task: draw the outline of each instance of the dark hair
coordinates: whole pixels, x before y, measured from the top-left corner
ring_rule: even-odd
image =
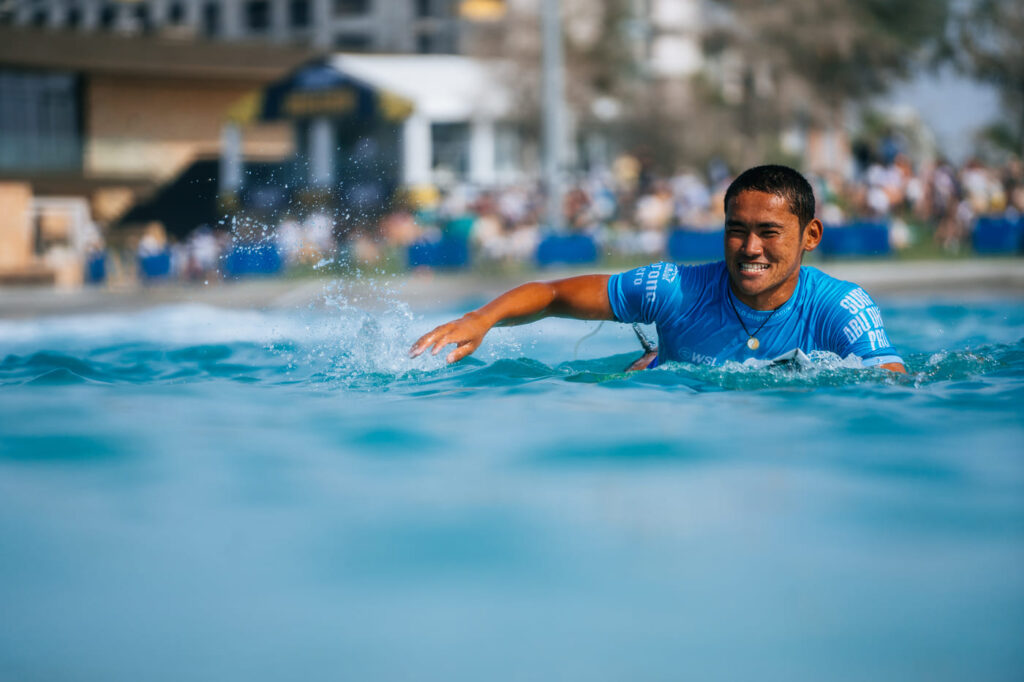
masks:
[[[815,200],[812,188],[804,176],[794,169],[780,165],[763,165],[747,169],[733,181],[728,188],[724,200],[724,207],[727,213],[730,201],[742,192],[747,190],[763,192],[781,197],[787,201],[791,212],[797,216],[801,230],[815,217]]]

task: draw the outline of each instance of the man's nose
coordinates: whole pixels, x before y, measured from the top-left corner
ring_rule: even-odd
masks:
[[[762,243],[758,236],[752,233],[749,233],[744,241],[743,248],[743,253],[750,255],[757,255],[761,253],[762,249]]]

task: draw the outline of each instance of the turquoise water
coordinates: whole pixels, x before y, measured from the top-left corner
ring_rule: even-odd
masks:
[[[811,370],[669,366],[628,376],[619,372],[640,350],[628,326],[555,320],[494,332],[477,355],[455,368],[435,358],[408,359],[404,353],[416,336],[474,302],[423,314],[389,301],[351,302],[335,289],[326,308],[260,312],[182,305],[139,312],[0,322],[0,679],[7,680],[1019,680],[1024,674],[1024,311],[1019,300],[882,300],[890,336],[904,352],[911,376],[851,368],[838,358],[819,357]]]

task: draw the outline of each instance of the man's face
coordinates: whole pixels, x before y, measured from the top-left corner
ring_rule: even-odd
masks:
[[[733,290],[739,299],[752,308],[766,310],[777,308],[787,301],[796,287],[803,252],[813,250],[821,240],[822,224],[815,218],[801,231],[798,217],[791,212],[787,200],[780,196],[746,189],[734,197],[727,207],[725,231],[725,260]]]

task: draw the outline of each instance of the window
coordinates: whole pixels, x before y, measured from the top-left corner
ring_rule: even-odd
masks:
[[[371,7],[370,0],[334,0],[334,15],[341,17],[348,17],[365,15],[369,13]]]
[[[523,158],[523,136],[518,126],[508,123],[496,124],[495,135],[495,166],[498,173],[506,177],[513,176],[524,167]]]
[[[310,26],[310,9],[309,0],[291,0],[289,7],[289,21],[292,28],[306,28]]]
[[[456,8],[462,3],[455,3],[456,7],[453,9],[451,0],[415,0],[415,16],[420,19],[451,19],[459,10]],[[501,3],[504,0],[496,0]]]
[[[220,5],[214,2],[209,2],[203,6],[202,25],[202,30],[204,35],[208,37],[215,37],[220,31],[221,16],[220,11]]]
[[[33,11],[30,19],[30,23],[33,27],[40,28],[44,27],[47,25],[49,17],[47,10],[44,8],[40,8]]]
[[[455,52],[450,33],[437,31],[421,32],[416,37],[417,51],[421,54],[449,54]]]
[[[109,3],[102,5],[99,16],[99,24],[101,28],[108,30],[114,28],[117,20],[118,8],[116,5]]]
[[[74,29],[79,27],[82,22],[82,14],[81,9],[77,6],[72,6],[67,11],[65,18],[65,25],[69,28]]]
[[[365,34],[337,34],[334,39],[334,44],[335,48],[342,51],[357,52],[365,52],[369,50],[371,46],[370,38]]]
[[[250,0],[246,5],[245,9],[246,25],[249,30],[256,33],[260,33],[267,32],[270,27],[270,3],[266,0]]]
[[[77,78],[70,73],[56,72],[50,73],[0,69],[0,169],[20,171],[63,171],[80,169],[82,148],[79,87]]]
[[[148,32],[152,30],[153,26],[150,13],[150,9],[148,5],[144,3],[139,3],[135,8],[134,13],[134,17],[137,29],[143,32]]]
[[[184,22],[185,14],[185,10],[184,5],[180,2],[176,2],[171,4],[168,10],[167,17],[169,23],[175,25],[179,25]]]
[[[456,178],[464,178],[468,171],[469,147],[469,125],[465,123],[436,123],[431,125],[432,151],[432,166],[433,170],[444,169],[454,173]]]

